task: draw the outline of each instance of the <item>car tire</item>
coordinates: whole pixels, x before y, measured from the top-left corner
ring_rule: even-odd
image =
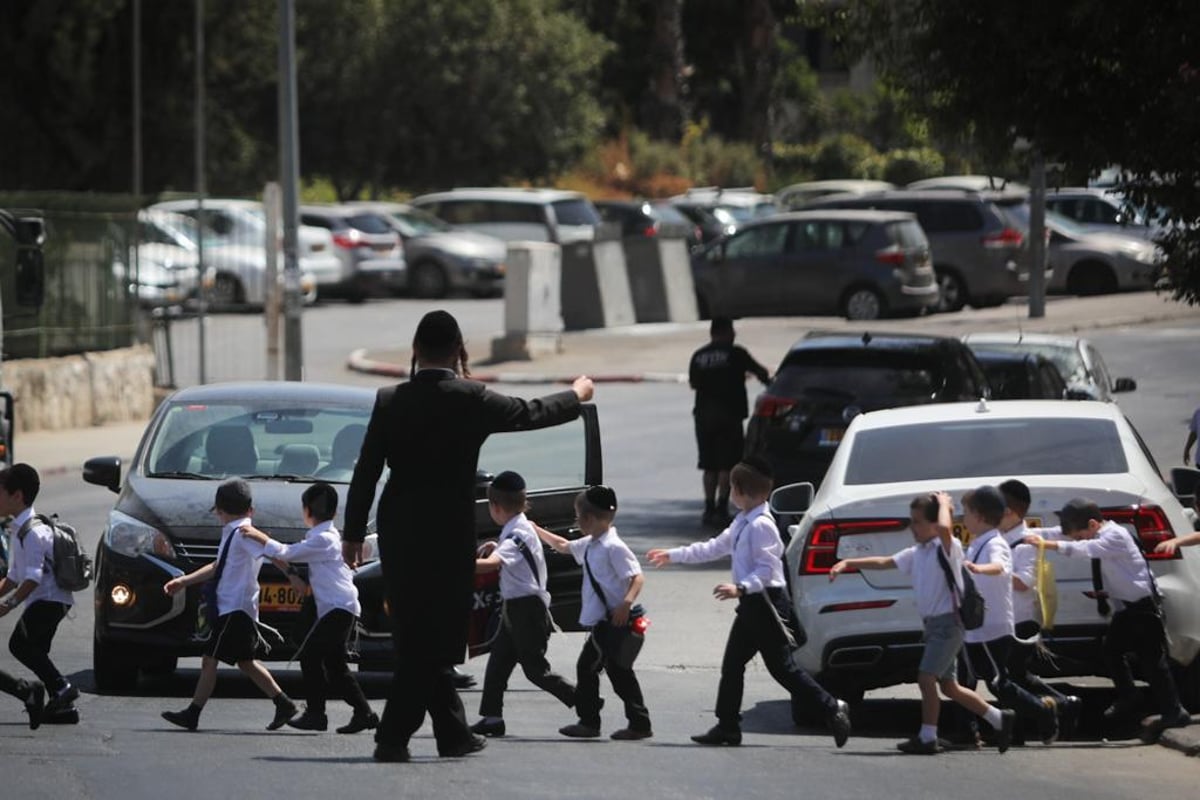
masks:
[[[93,648],[93,681],[97,690],[104,692],[113,692],[130,691],[136,688],[138,679],[138,668],[132,660],[126,657],[115,647],[103,643],[98,639],[94,639]]]
[[[961,277],[955,270],[936,266],[935,270],[939,291],[939,302],[936,311],[943,312],[953,312],[961,310],[967,303],[967,291],[966,286]]]
[[[213,288],[209,292],[209,304],[216,307],[225,308],[242,305],[244,301],[244,294],[243,289],[239,281],[234,275],[220,274],[215,277]]]
[[[886,313],[886,302],[880,292],[872,287],[866,286],[858,286],[850,289],[842,299],[841,308],[843,314],[848,320],[863,321],[882,319]]]
[[[1184,667],[1171,659],[1170,663],[1180,701],[1190,713],[1200,713],[1200,655],[1197,655],[1190,664]]]
[[[1068,273],[1067,284],[1067,293],[1083,296],[1115,293],[1118,289],[1118,281],[1116,275],[1108,265],[1094,261],[1089,261],[1075,264]]]
[[[441,265],[433,261],[422,261],[413,266],[409,279],[409,285],[410,293],[419,298],[432,299],[445,297],[448,291],[449,283],[446,273]]]

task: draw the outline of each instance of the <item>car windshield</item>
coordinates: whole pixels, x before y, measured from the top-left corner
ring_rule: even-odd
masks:
[[[382,216],[372,213],[362,213],[348,216],[345,221],[351,227],[368,234],[384,234],[392,232],[391,228]]]
[[[1067,383],[1088,381],[1088,370],[1078,349],[1073,345],[1037,344],[1023,341],[1021,342],[978,342],[979,349],[1015,353],[1031,353],[1043,356],[1054,363]],[[971,341],[972,348],[977,345]]]
[[[395,212],[390,215],[396,222],[401,232],[408,237],[453,230],[452,226],[430,213],[413,208],[408,210]]]
[[[1045,209],[1046,224],[1051,227],[1073,237],[1080,237],[1088,235],[1089,231],[1074,220],[1049,209]],[[1003,207],[1005,211],[1015,217],[1022,227],[1028,229],[1030,222],[1030,216],[1031,210],[1029,204],[1014,204]]]
[[[852,401],[867,410],[895,405],[913,405],[933,402],[945,381],[942,370],[932,358],[909,353],[823,350],[792,354],[777,375],[770,392],[776,396],[819,399],[822,394],[835,393],[847,402]]]
[[[587,226],[596,225],[602,222],[591,203],[583,199],[554,201],[552,205],[556,219],[559,225],[570,226]]]
[[[1116,424],[1111,419],[1031,418],[1027,419],[979,419],[931,422],[860,431],[853,439],[846,466],[844,484],[851,485],[943,480],[1000,476],[1121,474],[1129,469]]]

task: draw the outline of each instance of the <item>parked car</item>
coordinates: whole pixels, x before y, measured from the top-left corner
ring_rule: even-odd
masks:
[[[693,204],[711,211],[722,210],[740,225],[775,214],[779,210],[773,195],[760,193],[750,187],[733,188],[711,187],[697,187],[688,190],[684,194],[671,197],[669,202]]]
[[[206,198],[203,205],[206,237],[206,242],[266,250],[266,219],[262,204],[257,201],[240,199]],[[316,284],[318,294],[330,291],[345,279],[343,264],[334,251],[333,239],[329,231],[320,227],[299,224],[297,229],[299,266],[302,272],[310,276]],[[149,208],[184,214],[196,222],[200,214],[195,200],[175,200],[157,203]],[[281,254],[278,263],[280,270],[284,266]],[[282,238],[282,230],[277,235]]]
[[[619,225],[622,238],[653,238],[663,235],[685,238],[690,248],[703,244],[703,230],[668,201],[628,200],[603,200],[593,202],[603,221]]]
[[[777,486],[801,480],[819,486],[852,420],[861,413],[897,406],[952,403],[989,396],[988,379],[969,349],[954,337],[899,334],[826,332],[811,332],[796,342],[782,360],[769,387],[757,398],[747,431],[747,452],[765,457],[772,465]]]
[[[231,477],[244,477],[252,487],[256,524],[282,542],[296,542],[305,536],[300,497],[308,485],[320,479],[337,487],[341,509],[375,398],[372,389],[298,382],[215,383],[177,391],[161,404],[149,422],[125,475],[118,457],[94,457],[83,466],[83,479],[118,493],[96,549],[93,679],[100,690],[131,689],[142,671],[167,674],[176,668],[178,658],[199,655],[204,645],[199,621],[200,586],[170,597],[161,589],[166,581],[214,561],[221,529],[209,510],[218,485]],[[587,485],[602,482],[599,430],[594,406],[585,406],[580,420],[557,428],[492,435],[481,452],[476,521],[481,542],[499,533],[487,510],[486,489],[493,472],[517,468],[528,482],[533,519],[548,528],[573,537],[574,495]],[[364,564],[356,573],[362,607],[356,650],[361,669],[390,666],[393,651],[379,568],[377,538],[372,529],[364,546]],[[259,618],[287,635],[296,626],[301,598],[277,569],[266,562],[260,574]],[[553,613],[560,627],[577,630],[581,574],[574,560],[547,552]],[[475,607],[486,615],[499,604],[496,580],[479,582]],[[302,634],[269,654],[270,660],[287,660],[293,656]],[[482,625],[477,625],[473,646],[486,647]]]
[[[408,291],[417,297],[430,298],[444,297],[451,291],[462,290],[478,296],[489,296],[503,292],[507,253],[506,244],[495,237],[455,227],[428,212],[405,203],[350,203],[356,207],[363,207],[383,215],[399,234],[403,242],[408,269]]]
[[[115,277],[127,285],[131,293],[144,308],[182,304],[195,298],[200,285],[199,262],[191,242],[181,243],[180,236],[172,229],[188,227],[189,221],[167,212],[141,210],[138,214],[138,243],[136,248],[114,247],[113,273]]]
[[[1072,397],[1111,402],[1114,394],[1137,390],[1137,381],[1128,377],[1112,378],[1098,350],[1086,339],[1075,337],[1017,333],[974,333],[963,336],[963,342],[973,351],[999,351],[1038,354],[1054,362],[1067,385]]]
[[[671,207],[699,227],[701,234],[701,246],[709,244],[722,236],[731,235],[737,230],[738,222],[736,218],[726,210],[719,208],[707,208],[700,204],[681,200],[670,200]]]
[[[1031,400],[915,406],[862,413],[851,422],[815,497],[810,487],[781,487],[772,498],[773,511],[793,521],[786,557],[794,607],[808,640],[797,652],[798,663],[838,696],[853,702],[866,690],[914,681],[922,647],[922,622],[915,610],[910,577],[895,570],[847,572],[831,583],[829,569],[843,557],[888,557],[912,544],[909,510],[911,499],[937,489],[950,493],[959,509],[964,491],[1016,477],[1029,485],[1033,499],[1026,523],[1039,527],[1058,524],[1054,512],[1075,496],[1095,500],[1108,518],[1125,525],[1138,540],[1164,595],[1170,654],[1176,663],[1182,699],[1194,710],[1200,700],[1200,620],[1200,551],[1182,547],[1172,556],[1154,553],[1155,544],[1192,530],[1181,504],[1120,409],[1108,403]],[[1056,572],[1058,605],[1053,632],[1043,638],[1054,657],[1046,662],[1053,676],[1095,676],[1107,672],[1100,645],[1108,623],[1097,610],[1088,560],[1046,553]],[[954,518],[956,531],[962,531],[961,517]]]
[[[892,190],[898,188],[893,184],[885,181],[848,179],[803,182],[790,185],[775,193],[776,205],[783,211],[801,209],[814,200],[834,194],[864,194],[879,191]]]
[[[823,210],[781,214],[746,225],[733,234],[692,255],[692,270],[699,308],[704,316],[826,314],[839,313],[850,319],[871,320],[890,314],[915,314],[937,307],[938,295],[928,241],[911,213]]]
[[[350,206],[334,205],[305,205],[300,207],[300,220],[303,224],[325,229],[331,232],[335,252],[342,263],[342,280],[330,288],[329,292],[344,297],[351,302],[361,302],[370,296],[390,296],[404,289],[408,280],[406,259],[399,235],[387,220],[377,213]]]
[[[1116,233],[1089,232],[1071,220],[1047,209],[1045,224],[1049,233],[1048,256],[1052,274],[1047,286],[1048,291],[1081,295],[1107,294],[1123,290],[1152,289],[1161,276],[1164,254],[1158,246],[1146,240]],[[1027,227],[1031,208],[1025,204],[1012,207],[1011,213]]]
[[[1028,186],[997,176],[979,175],[951,175],[918,180],[907,184],[905,188],[909,190],[933,190],[940,189],[982,192],[987,191],[1004,191],[1028,193]]]
[[[1157,226],[1151,225],[1142,214],[1126,205],[1119,193],[1111,189],[1080,187],[1049,189],[1046,194],[1046,208],[1072,220],[1089,232],[1123,234],[1151,240],[1158,232]]]
[[[1046,357],[1036,353],[1026,353],[998,350],[974,349],[973,353],[987,377],[993,399],[1085,399],[1081,397],[1072,397],[1063,378],[1056,365]]]
[[[595,239],[595,227],[602,221],[593,204],[582,193],[555,189],[517,188],[459,188],[448,191],[423,195],[413,199],[412,204],[457,227],[496,237],[504,241],[539,241],[566,244]]]
[[[957,311],[968,303],[976,307],[997,306],[1010,297],[1027,294],[1030,259],[1026,228],[1010,210],[1026,201],[1026,195],[1018,193],[966,192],[959,190],[900,190],[862,195],[833,195],[809,204],[809,209],[849,208],[905,211],[915,214],[930,243],[940,291],[940,310]]]

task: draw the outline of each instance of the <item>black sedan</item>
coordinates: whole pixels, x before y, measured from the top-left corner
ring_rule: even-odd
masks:
[[[221,528],[210,510],[218,484],[232,477],[245,478],[252,486],[255,525],[284,542],[299,541],[305,534],[299,497],[317,479],[334,484],[343,503],[376,394],[371,389],[293,382],[219,384],[180,390],[163,402],[150,421],[125,476],[118,457],[96,457],[84,464],[83,479],[119,493],[97,547],[93,665],[96,685],[102,690],[133,689],[141,672],[173,672],[179,657],[200,655],[204,646],[199,617],[200,586],[168,598],[161,588],[166,581],[214,560]],[[523,474],[529,486],[531,517],[549,529],[573,537],[573,496],[587,485],[602,482],[598,423],[594,407],[586,405],[579,421],[555,428],[492,435],[480,453],[480,498],[475,511],[480,542],[498,534],[482,499],[491,475],[509,468]],[[357,639],[360,668],[385,667],[391,659],[390,632],[372,533],[366,541],[365,563],[355,575],[363,608]],[[290,659],[303,632],[298,630],[300,599],[279,571],[267,562],[260,573],[259,618],[289,638],[266,657],[270,660]],[[554,616],[562,628],[577,628],[581,574],[572,559],[547,552]],[[477,586],[474,651],[485,651],[485,623],[498,605],[495,574]]]

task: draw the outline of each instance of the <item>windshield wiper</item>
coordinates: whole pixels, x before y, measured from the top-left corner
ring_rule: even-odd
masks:
[[[199,480],[213,480],[214,476],[207,475],[186,471],[161,471],[148,473],[147,477],[156,478],[184,479]]]
[[[291,482],[312,481],[316,481],[315,477],[310,475],[288,474],[270,473],[272,474],[259,474],[240,476],[247,480],[271,480]]]

